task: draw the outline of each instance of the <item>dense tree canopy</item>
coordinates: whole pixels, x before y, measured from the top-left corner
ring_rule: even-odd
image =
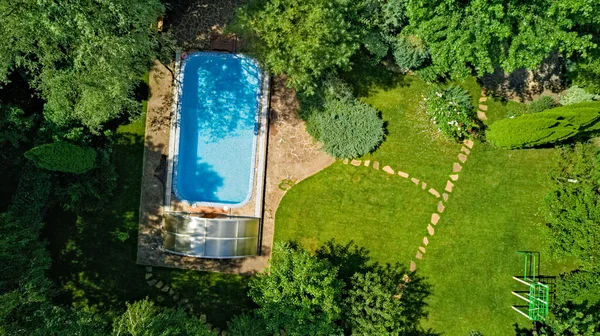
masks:
[[[0,85],[6,82],[11,71],[18,71],[28,79],[46,101],[45,116],[56,124],[66,126],[82,124],[94,131],[100,130],[102,124],[125,112],[132,113],[138,110],[139,103],[133,98],[133,92],[142,75],[148,68],[149,63],[156,55],[160,43],[153,35],[151,26],[164,9],[159,0],[140,0],[130,1],[122,0],[100,1],[89,0],[57,1],[46,0],[40,1],[21,0],[15,1],[1,0],[0,5],[0,15],[4,19],[0,29],[0,41],[4,41],[0,53]]]

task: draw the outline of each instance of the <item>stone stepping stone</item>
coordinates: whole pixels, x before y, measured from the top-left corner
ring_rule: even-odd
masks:
[[[427,187],[427,183],[423,182],[421,182],[422,184],[422,188],[424,191]]]
[[[419,183],[419,180],[416,178],[411,178],[411,181],[416,185],[420,184]]]
[[[364,162],[364,166],[369,167],[370,163],[370,160],[365,160]]]
[[[423,239],[423,243],[426,247],[428,245],[429,241],[428,242],[428,237],[424,237]]]
[[[453,163],[453,172],[456,173],[461,171],[462,170],[462,166],[458,163],[454,162],[456,163]]]
[[[427,228],[429,235],[434,235],[434,229],[431,225],[430,223]]]
[[[398,173],[398,175],[404,178],[408,178],[409,176],[410,175],[406,173],[401,171],[396,172]]]
[[[150,266],[146,266],[148,267],[144,267],[146,268],[146,272],[152,272],[152,267]]]
[[[146,273],[145,276],[145,280],[147,280],[151,278],[152,277],[152,273]]]
[[[389,173],[389,174],[393,174],[395,173],[393,169],[389,166],[386,166],[382,168],[383,171]]]
[[[464,154],[460,153],[459,155],[458,153],[458,157],[459,161],[461,161],[463,163],[467,160],[467,156]]]
[[[149,286],[153,286],[159,281],[155,279],[151,279],[153,280],[148,280],[147,283]]]
[[[375,161],[373,164],[373,168],[377,170],[379,170],[379,162]]]
[[[474,142],[472,140],[468,139],[463,141],[465,142],[464,143],[467,147],[472,149],[474,144]]]
[[[160,281],[156,284],[156,287],[160,289],[161,288],[162,288],[164,284],[162,283],[164,282]]]
[[[425,247],[420,246],[419,249],[422,253],[426,253],[426,251]]]
[[[451,181],[447,181],[445,189],[445,191],[449,192],[453,192],[452,191],[454,185]]]
[[[437,198],[441,197],[440,196],[439,191],[438,193],[435,189],[431,188],[427,191],[436,197]]]
[[[483,104],[479,104],[479,109],[483,110],[481,111],[486,111],[488,110],[488,106]]]
[[[441,213],[444,211],[445,207],[442,201],[440,201],[439,203],[438,201],[437,210],[440,214]]]
[[[479,98],[479,102],[483,102],[482,103],[487,101],[488,97],[484,96],[483,96]]]
[[[416,260],[417,259],[421,260],[422,258],[422,254],[419,250],[416,254],[415,258],[416,256]]]
[[[485,112],[481,111],[477,111],[477,115],[478,119],[479,119],[483,121],[487,120],[487,116],[486,116]]]
[[[348,164],[349,162],[349,160],[348,159],[344,159],[343,162],[343,164]]]
[[[435,213],[433,213],[431,217],[431,223],[435,225],[439,222],[440,216],[439,214]]]
[[[415,262],[411,260],[410,265],[410,271],[413,272],[416,270],[416,264]]]
[[[470,150],[463,146],[461,148],[462,153],[463,152],[467,155],[469,155],[470,154]]]
[[[450,179],[453,181],[457,181],[459,177],[459,175],[457,174],[452,174],[454,175],[449,175]]]
[[[358,166],[360,165],[362,161],[360,160],[352,160],[350,163],[354,166]]]
[[[449,195],[445,193],[444,194],[443,192],[442,197],[445,203],[446,202],[447,202],[449,198]]]

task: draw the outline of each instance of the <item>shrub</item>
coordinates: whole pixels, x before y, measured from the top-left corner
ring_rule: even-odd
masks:
[[[394,58],[398,66],[404,70],[409,70],[419,68],[429,57],[429,53],[424,41],[415,35],[403,36],[405,35],[399,35],[395,40],[392,47]]]
[[[463,139],[469,136],[469,132],[477,126],[474,120],[475,113],[470,94],[464,89],[458,86],[452,85],[446,88],[436,87],[430,90],[426,99],[426,104],[427,112],[440,131],[444,134],[457,140]]]
[[[317,94],[310,96],[300,96],[301,104],[300,116],[307,121],[307,131],[317,140],[323,144],[323,149],[329,154],[337,158],[356,158],[373,151],[384,139],[385,134],[383,121],[379,116],[378,110],[354,98],[350,88],[346,83],[335,77],[328,77],[321,86]]]
[[[549,96],[542,96],[537,100],[533,101],[528,107],[528,112],[531,113],[536,113],[551,109],[558,106],[558,105],[554,98],[553,98]]]
[[[384,128],[383,121],[379,116],[377,110],[366,104],[355,99],[353,100],[329,100],[325,103],[324,112],[313,116],[315,125],[319,134],[319,139],[323,144],[324,150],[331,155],[338,158],[357,158],[372,151],[384,140]]]
[[[25,153],[25,157],[33,161],[36,166],[49,170],[79,174],[85,173],[95,166],[96,157],[96,153],[93,149],[80,147],[72,144],[61,142],[39,145],[33,148]]]
[[[600,304],[600,273],[596,271],[591,271],[577,270],[562,276],[560,280],[557,282],[555,294],[555,305],[562,306],[567,304],[570,302],[580,305],[580,304],[591,305]]]
[[[597,132],[600,126],[597,122],[600,118],[600,103],[580,103],[580,104],[555,108],[550,110],[533,114],[528,114],[513,118],[500,120],[492,124],[487,134],[487,139],[496,146],[509,149],[534,147],[561,142],[579,135],[583,136],[587,133]]]
[[[587,92],[586,90],[577,86],[573,86],[563,92],[559,96],[559,101],[561,105],[570,105],[585,102],[590,102],[598,99],[598,96]]]

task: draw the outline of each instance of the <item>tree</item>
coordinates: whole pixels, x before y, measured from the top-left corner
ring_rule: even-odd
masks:
[[[20,0],[16,1],[0,0],[0,13],[4,21],[0,28],[0,39],[5,44],[0,50],[0,84],[5,83],[11,71],[20,71],[46,100],[45,117],[58,125],[69,127],[82,124],[94,132],[98,132],[104,123],[119,116],[124,112],[131,114],[139,111],[139,104],[133,95],[133,91],[146,71],[161,45],[160,39],[151,26],[164,9],[159,0],[113,0],[100,2],[91,0],[71,1],[36,1]]]
[[[214,330],[202,319],[187,315],[182,309],[159,308],[152,302],[147,299],[128,304],[127,302],[127,309],[121,316],[116,318],[113,323],[113,335],[147,336],[170,335],[176,336],[179,335],[217,336],[218,332]]]
[[[351,2],[344,0],[270,0],[261,8],[248,7],[238,15],[238,33],[250,32],[256,35],[264,46],[261,49],[265,63],[274,74],[288,74],[288,84],[297,89],[312,93],[316,85],[316,80],[331,69],[347,67],[350,63],[350,57],[359,49],[359,37],[355,27],[351,25],[347,17]]]
[[[486,135],[488,140],[495,145],[507,149],[526,148],[559,143],[577,136],[582,137],[593,133],[599,130],[600,110],[600,102],[591,102],[571,105],[552,109],[537,113],[524,115],[512,118],[500,120],[491,125]]]
[[[335,323],[341,316],[340,300],[343,284],[337,277],[337,269],[327,262],[310,255],[307,251],[299,249],[288,244],[275,244],[271,264],[265,273],[259,275],[251,281],[249,294],[258,305],[257,314],[264,319],[268,331],[274,335],[284,330],[286,335],[327,335],[338,334],[339,330]]]
[[[473,73],[479,76],[492,72],[499,67],[509,72],[522,67],[534,69],[552,52],[557,50],[568,57],[577,53],[583,54],[597,46],[591,41],[593,33],[582,28],[575,23],[583,21],[571,9],[573,5],[565,4],[569,1],[522,1],[504,0],[482,1],[462,1],[456,0],[434,1],[411,0],[407,2],[407,13],[410,23],[405,32],[419,36],[429,48],[433,65],[438,74],[448,73],[454,78],[463,78]],[[587,12],[581,8],[587,17],[597,15],[598,8],[590,5]]]
[[[68,173],[81,174],[86,172],[95,167],[96,155],[96,151],[90,148],[85,148],[75,145],[63,142],[58,142],[37,146],[25,153],[25,157],[32,161],[36,166],[53,171],[66,172]]]
[[[600,176],[599,151],[592,143],[585,143],[561,148],[557,163],[552,173],[552,190],[546,197],[545,202],[548,236],[551,246],[551,250],[555,255],[563,257],[575,257],[579,259],[585,268],[597,267],[600,257],[600,251],[596,248],[600,242]]]
[[[356,273],[351,280],[351,286],[346,295],[345,303],[344,318],[353,334],[366,335],[407,335],[418,334],[420,327],[420,319],[426,316],[424,309],[425,305],[424,300],[429,295],[429,288],[419,276],[396,264],[392,266],[378,267],[373,271],[365,273]]]

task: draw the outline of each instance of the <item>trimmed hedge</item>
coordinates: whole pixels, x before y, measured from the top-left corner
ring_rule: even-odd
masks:
[[[95,167],[96,151],[90,148],[85,148],[72,144],[61,142],[39,145],[24,153],[25,157],[32,161],[38,167],[49,170],[78,174],[84,173]]]
[[[487,133],[487,139],[496,146],[508,149],[528,148],[561,142],[574,137],[578,135],[582,135],[600,130],[600,102],[590,102],[560,107],[533,114],[528,114],[495,122],[490,128]]]

